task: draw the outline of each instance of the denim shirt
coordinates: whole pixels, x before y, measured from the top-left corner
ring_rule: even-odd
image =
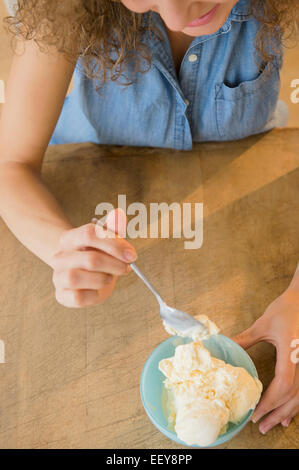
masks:
[[[162,31],[164,41],[148,35],[145,39],[150,47],[152,55],[152,64],[150,70],[144,74],[138,73],[136,82],[126,88],[109,80],[101,90],[101,96],[97,92],[92,81],[83,74],[79,58],[75,68],[73,90],[66,98],[50,144],[85,142],[120,145],[161,147],[190,150],[193,142],[235,140],[265,131],[285,123],[281,122],[281,114],[278,109],[278,98],[280,87],[280,71],[283,60],[283,51],[281,47],[273,62],[264,63],[261,71],[256,62],[254,39],[260,24],[250,13],[250,0],[240,0],[232,9],[224,25],[214,34],[197,36],[192,41],[182,61],[178,75],[176,73],[170,45],[162,19],[157,13],[153,13],[153,19]]]

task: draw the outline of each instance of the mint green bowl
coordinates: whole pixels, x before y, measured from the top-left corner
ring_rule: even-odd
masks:
[[[143,405],[148,416],[157,429],[170,439],[183,446],[187,445],[178,438],[176,434],[170,427],[165,414],[165,406],[163,406],[163,382],[165,378],[158,368],[159,361],[174,355],[176,345],[189,343],[191,338],[183,338],[176,336],[172,336],[157,346],[148,358],[142,370],[140,388],[141,397]],[[243,367],[254,377],[258,377],[255,366],[248,354],[236,343],[228,337],[219,334],[203,341],[203,345],[207,348],[214,357],[221,359],[234,366]],[[237,424],[229,423],[226,432],[220,435],[215,442],[207,447],[213,447],[225,443],[231,439],[242,430],[251,417],[253,410],[250,410],[243,420]],[[192,447],[200,448],[200,446],[193,445]]]

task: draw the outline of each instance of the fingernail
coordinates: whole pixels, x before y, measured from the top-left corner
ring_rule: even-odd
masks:
[[[288,427],[291,421],[290,419],[285,419],[281,424],[283,425],[281,426]]]
[[[267,426],[261,426],[259,429],[262,434],[265,435],[268,431],[270,428]]]
[[[136,254],[131,250],[127,250],[129,249],[125,250],[123,254],[126,260],[129,261],[134,261],[136,258]]]

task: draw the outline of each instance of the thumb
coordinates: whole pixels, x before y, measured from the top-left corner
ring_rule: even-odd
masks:
[[[247,349],[260,341],[261,336],[259,331],[256,325],[256,323],[253,324],[253,325],[239,334],[232,338],[235,342],[239,344],[242,348]]]
[[[107,216],[105,223],[105,226],[110,230],[115,233],[117,233],[119,237],[123,238],[127,237],[126,236],[127,216],[123,210],[119,208],[110,211]]]

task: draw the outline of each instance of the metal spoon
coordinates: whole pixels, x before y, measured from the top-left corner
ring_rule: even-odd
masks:
[[[189,336],[192,330],[201,328],[203,335],[209,334],[207,327],[203,324],[184,312],[169,306],[163,301],[160,295],[136,265],[135,263],[129,263],[132,269],[146,285],[151,291],[155,296],[160,306],[160,316],[163,322],[171,329],[183,336]]]
[[[173,331],[172,333],[177,333],[182,336],[191,336],[192,331],[196,330],[200,330],[200,333],[204,336],[209,335],[208,328],[202,323],[198,321],[194,318],[182,311],[173,308],[167,305],[162,299],[160,295],[136,265],[135,263],[130,263],[131,268],[137,275],[146,285],[151,291],[155,296],[160,306],[160,316],[163,322],[164,326]],[[109,231],[102,222],[96,218],[93,218],[91,222],[95,224],[103,227]]]

